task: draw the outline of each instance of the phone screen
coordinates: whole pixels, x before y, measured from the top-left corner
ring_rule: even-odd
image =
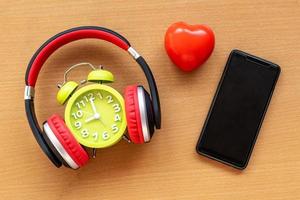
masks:
[[[272,63],[240,51],[232,51],[228,60],[208,115],[196,148],[198,153],[238,168],[242,169],[246,167],[268,105],[274,88],[280,72],[279,66]]]

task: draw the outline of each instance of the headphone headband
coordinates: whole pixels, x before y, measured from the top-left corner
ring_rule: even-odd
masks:
[[[135,60],[139,64],[143,71],[147,79],[153,104],[154,115],[156,128],[160,129],[161,123],[161,117],[160,104],[158,92],[155,80],[151,71],[148,65],[142,56],[140,56],[136,50],[132,48],[130,44],[124,37],[117,33],[111,30],[102,27],[90,26],[79,27],[70,29],[57,34],[45,42],[36,52],[31,59],[28,65],[25,77],[25,97],[24,95],[25,103],[25,107],[28,120],[33,133],[37,141],[43,150],[52,162],[57,166],[61,165],[60,161],[54,156],[52,152],[46,144],[44,140],[41,136],[41,130],[38,124],[35,113],[33,100],[34,96],[34,88],[40,71],[43,65],[50,55],[58,49],[63,46],[73,41],[91,38],[104,40],[114,44],[127,51]]]

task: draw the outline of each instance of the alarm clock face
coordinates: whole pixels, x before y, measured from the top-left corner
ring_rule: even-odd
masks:
[[[108,86],[99,84],[91,84],[81,88],[72,95],[67,104],[65,112],[65,120],[67,125],[79,143],[85,146],[93,148],[104,148],[115,144],[121,139],[125,131],[127,125],[126,121],[123,97],[114,89]]]

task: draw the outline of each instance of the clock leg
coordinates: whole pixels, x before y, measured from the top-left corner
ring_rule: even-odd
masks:
[[[96,158],[96,150],[97,152],[96,148],[93,148],[92,151],[92,157],[95,158]]]
[[[128,137],[127,135],[124,135],[123,134],[122,139],[129,143],[131,143],[131,141]]]

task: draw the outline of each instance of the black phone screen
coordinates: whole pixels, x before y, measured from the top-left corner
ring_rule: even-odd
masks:
[[[215,96],[207,118],[197,145],[197,152],[204,155],[235,167],[241,169],[246,167],[268,105],[274,88],[280,72],[279,66],[267,61],[237,50],[233,50],[230,55],[225,68]]]

